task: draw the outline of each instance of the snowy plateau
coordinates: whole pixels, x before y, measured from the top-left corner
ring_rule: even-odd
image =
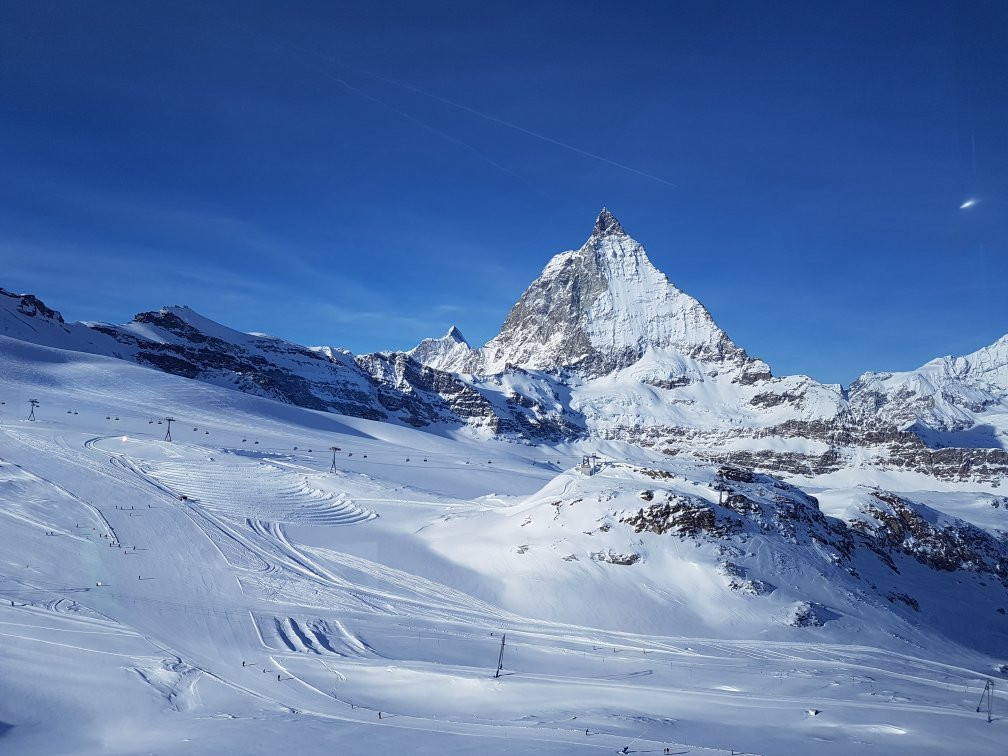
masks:
[[[0,754],[516,753],[1006,754],[1008,735],[1008,336],[969,355],[938,358],[908,373],[867,372],[848,387],[821,384],[804,375],[780,376],[729,338],[702,304],[675,286],[605,209],[583,247],[554,256],[513,307],[496,338],[474,349],[456,327],[407,351],[356,355],[334,346],[308,347],[228,328],[181,306],[140,313],[129,324],[70,323],[33,294],[0,293]]]

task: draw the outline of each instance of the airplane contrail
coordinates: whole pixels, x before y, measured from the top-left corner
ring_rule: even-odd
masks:
[[[500,164],[469,143],[437,128],[390,104],[350,84],[341,78],[331,75],[327,72],[322,72],[347,90],[383,107],[427,130],[472,152],[476,157],[497,169],[502,171],[535,189],[534,185],[526,179],[507,167]]]
[[[335,82],[348,91],[372,102],[392,112],[422,128],[464,148],[486,163],[518,180],[536,192],[541,192],[532,182],[509,168],[497,162],[471,144],[460,138],[446,132],[359,88],[354,86],[338,75],[317,65],[313,62],[305,60],[302,56],[301,61],[316,68],[317,72]],[[336,60],[316,51],[291,42],[271,37],[241,25],[232,23],[231,25],[244,32],[260,38],[288,51],[309,56],[327,64],[340,65]],[[354,69],[347,67],[349,71]]]
[[[407,83],[370,71],[334,61],[336,64],[350,70],[408,90],[492,122],[519,132],[545,142],[658,182],[678,189],[678,185],[660,177],[580,148],[526,128],[519,125],[441,96]]]
[[[270,41],[279,46],[311,56],[325,63],[399,87],[541,141],[673,188],[678,188],[677,184],[655,175],[524,127],[520,125],[399,80],[341,62],[336,58],[285,40],[270,36],[231,21],[230,25],[243,31]],[[467,147],[488,163],[515,176],[514,172],[498,164],[464,141],[451,136],[388,104],[350,85],[344,80],[328,72],[323,72],[343,86],[375,102],[393,110],[402,116],[433,132]]]

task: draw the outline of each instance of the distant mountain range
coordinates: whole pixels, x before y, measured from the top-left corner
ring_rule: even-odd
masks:
[[[274,338],[237,332],[181,306],[140,313],[129,324],[69,323],[33,295],[0,291],[0,336],[58,348],[111,356],[183,376],[309,408],[432,429],[468,427],[477,432],[536,442],[593,438],[623,440],[665,451],[800,476],[818,476],[858,467],[907,470],[942,479],[999,483],[1008,473],[1008,336],[969,355],[938,358],[913,371],[864,374],[848,387],[822,384],[804,375],[774,377],[769,366],[734,343],[702,304],[679,289],[650,262],[643,246],[628,235],[610,211],[603,209],[587,242],[577,250],[555,255],[510,311],[499,334],[478,350],[470,346],[455,326],[440,339],[426,339],[409,351],[355,355],[336,347],[305,347]]]

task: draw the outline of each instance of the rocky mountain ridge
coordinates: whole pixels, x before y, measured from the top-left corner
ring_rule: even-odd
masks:
[[[53,347],[115,357],[177,375],[316,410],[421,427],[435,425],[468,426],[495,434],[527,435],[545,439],[557,439],[579,434],[574,421],[563,411],[542,420],[534,416],[535,402],[513,402],[492,387],[479,391],[457,377],[429,367],[400,352],[355,356],[345,350],[303,347],[277,338],[240,333],[203,317],[186,307],[168,307],[138,314],[129,324],[65,323],[61,315],[30,295],[21,296],[0,289],[0,335]]]

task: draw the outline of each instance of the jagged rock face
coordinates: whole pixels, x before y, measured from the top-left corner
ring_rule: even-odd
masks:
[[[388,419],[376,397],[376,385],[345,355],[330,355],[273,338],[241,334],[208,321],[187,308],[165,308],[159,311],[140,313],[126,326],[92,324],[90,329],[106,336],[114,348],[113,354],[174,374],[231,388],[312,409],[335,412],[375,420]]]
[[[874,502],[861,507],[866,519],[851,521],[852,529],[871,537],[877,546],[896,552],[901,552],[934,569],[948,571],[963,570],[991,574],[1008,587],[1008,533],[997,537],[973,525],[951,517],[887,491],[875,491],[872,495]]]
[[[499,421],[492,404],[478,392],[451,374],[436,370],[421,364],[405,353],[387,353],[358,356],[355,360],[375,382],[378,392],[378,400],[386,410],[408,424],[419,427],[436,423],[456,424],[460,421],[495,429]]]
[[[79,323],[66,323],[61,313],[45,305],[42,301],[32,294],[17,294],[0,288],[0,336],[21,340],[50,347],[69,349],[80,351],[96,351],[95,336],[87,327]]]
[[[797,599],[780,620],[796,627],[817,627],[842,616],[831,606],[816,602],[814,593],[792,593],[798,586],[794,576],[826,581],[859,604],[866,602],[892,607],[904,615],[935,611],[933,596],[912,595],[941,572],[960,572],[954,583],[965,582],[966,572],[977,576],[971,581],[999,601],[1003,596],[1001,585],[1008,586],[1008,534],[998,531],[990,532],[884,490],[850,492],[852,509],[844,507],[844,519],[824,515],[814,497],[775,477],[732,466],[720,466],[707,480],[707,490],[683,491],[691,479],[654,470],[631,468],[639,476],[650,480],[644,507],[612,511],[614,518],[637,534],[645,532],[673,537],[714,548],[719,560],[718,571],[729,589],[758,601],[771,594]],[[640,540],[641,545],[647,554],[647,541]]]
[[[575,416],[551,412],[532,401],[523,406],[494,401],[455,375],[423,365],[407,353],[380,353],[355,357],[346,351],[323,348],[311,349],[273,338],[237,333],[211,322],[184,308],[166,308],[158,312],[142,313],[126,326],[92,325],[120,346],[128,346],[135,361],[167,372],[230,387],[308,408],[376,420],[395,421],[419,428],[436,424],[482,428],[491,433],[538,440],[571,438],[579,433]],[[446,338],[461,346],[465,344],[460,334],[450,332]]]
[[[729,587],[733,590],[754,596],[763,596],[768,595],[776,590],[776,586],[766,581],[752,578],[748,569],[731,561],[727,561],[722,564],[721,571],[723,575],[729,579]]]
[[[39,317],[51,320],[62,326],[65,322],[60,313],[48,307],[40,300],[32,294],[17,295],[0,287],[0,296],[12,301],[8,304],[15,307],[23,315],[27,317]]]
[[[693,537],[702,533],[715,537],[721,537],[738,532],[742,526],[735,520],[724,516],[719,518],[713,505],[703,499],[679,494],[670,494],[665,497],[665,501],[655,503],[619,520],[633,527],[636,534],[645,531],[660,534],[672,532],[683,537]]]
[[[452,374],[424,365],[405,352],[355,356],[341,349],[303,347],[275,338],[240,333],[209,320],[182,306],[141,313],[126,325],[64,323],[62,316],[32,296],[1,292],[0,297],[0,321],[20,339],[30,335],[47,345],[118,357],[165,372],[316,410],[329,411],[365,419],[399,422],[419,428],[431,425],[467,426],[521,439],[563,441],[583,434],[583,424],[576,413],[556,406],[546,406],[538,396],[528,396],[495,384],[482,390]],[[444,352],[471,350],[455,328],[443,340]]]
[[[697,361],[740,368],[753,361],[722,332],[703,305],[674,286],[649,260],[643,246],[629,236],[608,210],[603,210],[588,241],[580,249],[555,256],[512,309],[499,334],[483,348],[483,370],[495,373],[510,364],[536,370],[557,371],[567,369],[588,377],[602,376],[635,363],[650,349],[669,349]],[[751,365],[757,374],[770,374],[763,363]]]
[[[795,627],[820,627],[830,620],[839,616],[820,603],[804,601],[796,604],[789,612],[787,619],[787,623]]]
[[[816,499],[803,491],[774,477],[735,466],[720,466],[719,494],[723,499],[723,507],[734,512],[764,532],[773,532],[792,543],[815,541],[833,548],[840,554],[849,556],[853,547],[850,536],[843,524],[822,514]]]
[[[734,538],[745,541],[754,533],[770,534],[792,544],[815,542],[835,553],[838,559],[849,557],[853,547],[851,536],[844,524],[820,512],[817,500],[799,489],[771,476],[736,467],[722,466],[719,470],[720,479],[716,487],[720,502],[715,504],[700,497],[671,492],[655,495],[652,504],[620,519],[639,533],[646,530],[657,534],[670,533],[683,537]],[[647,470],[641,470],[641,474],[661,479]]]

